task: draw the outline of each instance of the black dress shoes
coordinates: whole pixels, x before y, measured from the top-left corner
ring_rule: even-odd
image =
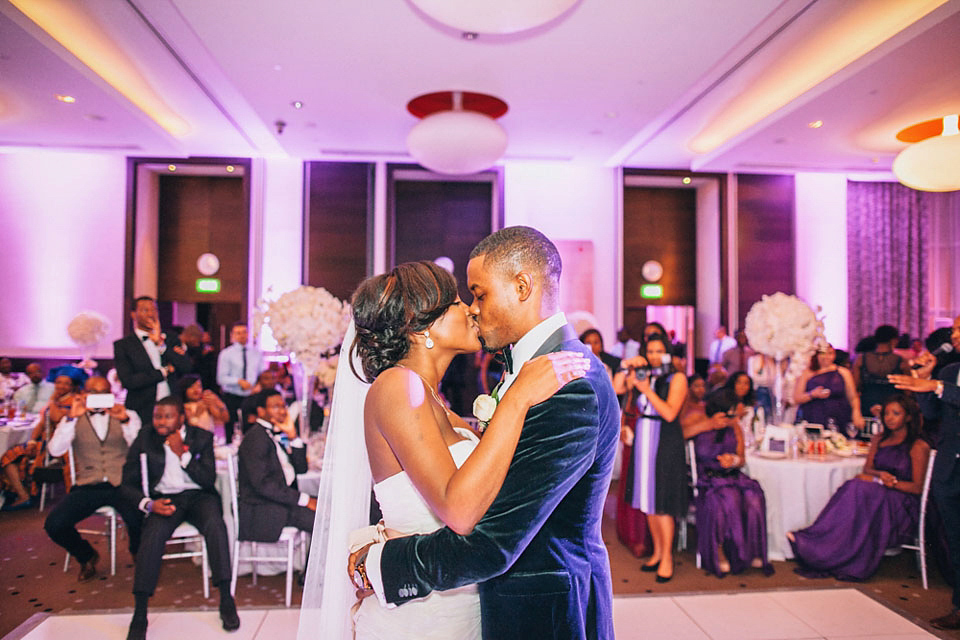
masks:
[[[131,621],[126,640],[146,640],[147,620],[146,616],[139,617],[135,615]]]
[[[78,581],[82,583],[90,581],[96,577],[97,573],[96,565],[100,557],[98,552],[94,549],[94,554],[88,561],[81,564],[78,576]]]
[[[936,628],[946,630],[955,630],[960,629],[960,610],[955,610],[950,613],[930,620],[930,624]]]
[[[240,621],[234,600],[231,597],[229,600],[221,601],[219,611],[223,629],[229,632],[236,631],[240,626]]]

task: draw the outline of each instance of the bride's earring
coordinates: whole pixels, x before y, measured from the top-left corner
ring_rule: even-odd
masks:
[[[429,330],[425,330],[427,331],[424,331],[425,343],[426,348],[431,349],[434,347],[434,341],[430,337]]]

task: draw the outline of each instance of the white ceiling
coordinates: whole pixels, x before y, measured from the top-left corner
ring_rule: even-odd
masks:
[[[902,146],[893,136],[906,125],[960,110],[960,0],[950,1],[714,151],[699,156],[687,148],[692,137],[755,78],[806,36],[855,3],[867,5],[891,0],[582,0],[549,25],[516,36],[482,36],[472,41],[426,17],[405,0],[76,0],[128,55],[160,96],[191,125],[191,133],[178,140],[165,132],[5,0],[0,0],[0,151],[28,147],[118,151],[130,155],[252,156],[286,154],[299,158],[408,161],[404,139],[417,120],[404,108],[411,97],[435,91],[462,90],[490,93],[508,102],[509,112],[499,120],[510,136],[506,160],[540,160],[712,171],[789,172],[800,170],[886,171]],[[56,101],[56,93],[76,96],[74,105]],[[815,119],[825,123],[817,130],[806,125]],[[281,135],[276,132],[277,120],[287,123]],[[297,99],[305,104],[299,111],[290,104]]]

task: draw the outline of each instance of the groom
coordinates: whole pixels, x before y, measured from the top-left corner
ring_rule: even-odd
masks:
[[[561,349],[581,352],[595,361],[585,377],[567,384],[552,398],[529,409],[517,448],[503,486],[491,507],[469,535],[461,536],[446,528],[433,533],[394,539],[362,549],[354,555],[360,576],[366,575],[382,605],[392,606],[427,596],[432,590],[446,590],[479,581],[483,637],[489,639],[552,637],[557,638],[613,638],[612,590],[608,559],[601,533],[602,508],[608,489],[619,429],[619,406],[603,367],[575,335],[558,309],[561,262],[556,247],[541,233],[529,227],[508,227],[487,237],[472,251],[467,268],[468,285],[475,298],[471,308],[487,351],[512,348],[512,372],[507,370],[500,392],[505,392],[526,360]]]

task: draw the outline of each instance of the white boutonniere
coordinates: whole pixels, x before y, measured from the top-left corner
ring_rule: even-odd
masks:
[[[480,394],[475,400],[473,404],[473,415],[477,418],[479,431],[484,431],[487,427],[494,414],[498,404],[498,400],[493,396],[486,394]]]

